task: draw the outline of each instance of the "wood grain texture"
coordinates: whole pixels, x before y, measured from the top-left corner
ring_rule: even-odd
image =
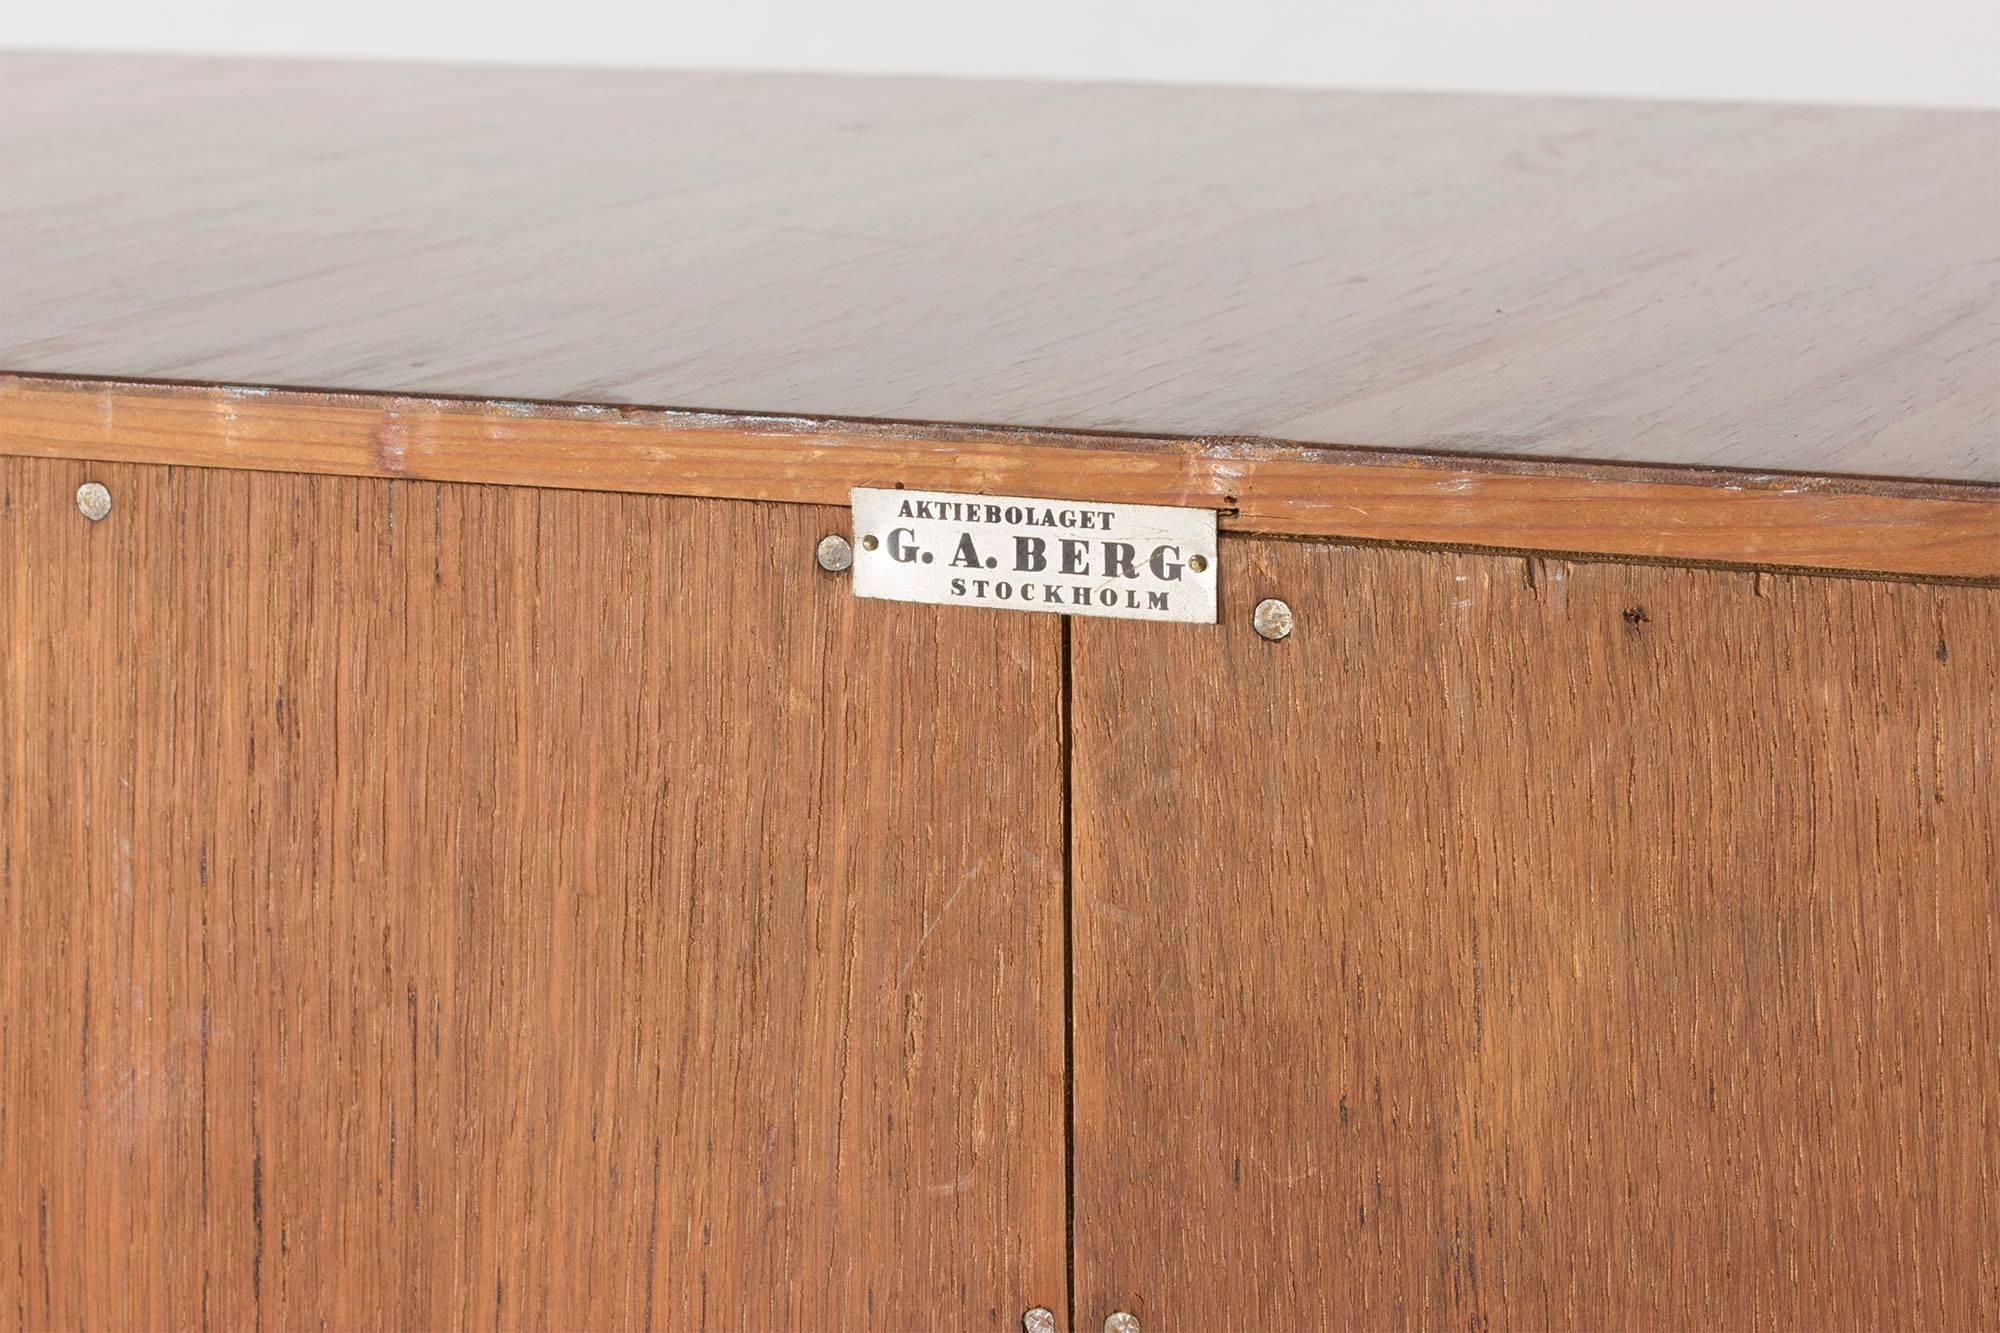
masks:
[[[2000,482],[2000,114],[1485,97],[14,54],[0,61],[0,370],[1291,440],[1328,445]]]
[[[1021,1308],[1063,1300],[1064,1250],[1061,830],[1056,623],[860,601],[812,565],[811,546],[842,515],[806,507],[0,459],[0,840],[0,1328],[1017,1327]],[[86,477],[108,484],[115,508],[101,525],[80,518],[72,494]]]
[[[1130,1308],[1148,1328],[1994,1328],[2000,1307],[2000,828],[2000,592],[1231,539],[1223,547],[1220,627],[1072,621],[1077,1327]],[[1280,645],[1255,637],[1247,615],[1262,596],[1287,598],[1299,627]]]
[[[149,385],[0,376],[0,453],[838,504],[859,484],[1220,508],[1226,531],[1343,537],[1981,579],[2000,578],[2000,487],[1430,457],[1252,442],[1099,435],[190,386]]]

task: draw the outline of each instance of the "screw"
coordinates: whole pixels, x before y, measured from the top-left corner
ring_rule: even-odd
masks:
[[[107,517],[112,507],[112,498],[107,488],[98,482],[88,482],[80,485],[76,493],[76,501],[79,511],[92,522],[98,522]]]
[[[1119,1311],[1108,1317],[1104,1325],[1104,1333],[1141,1333],[1141,1325],[1135,1316],[1127,1312]]]
[[[830,534],[821,539],[816,549],[816,559],[819,566],[826,571],[836,573],[845,571],[851,567],[853,559],[852,549],[845,538],[837,534]]]
[[[1291,634],[1294,626],[1293,611],[1285,601],[1268,597],[1256,605],[1253,615],[1253,625],[1257,633],[1266,640],[1275,641],[1283,640]]]
[[[1022,1326],[1025,1333],[1055,1333],[1056,1328],[1055,1317],[1049,1309],[1037,1306],[1028,1310],[1022,1316]]]
[[[1189,557],[1188,566],[1192,571],[1199,574],[1206,571],[1208,567],[1208,562],[1206,557],[1200,554],[1196,554]]]

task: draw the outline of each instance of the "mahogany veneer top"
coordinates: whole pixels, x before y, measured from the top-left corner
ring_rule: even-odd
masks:
[[[2000,116],[1993,113],[725,74],[583,71],[16,53],[0,58],[0,371],[1288,440],[1375,448],[2000,483]]]

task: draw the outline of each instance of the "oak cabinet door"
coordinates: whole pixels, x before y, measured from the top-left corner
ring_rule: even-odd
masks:
[[[6,1327],[1016,1327],[1026,1305],[1060,1303],[1065,1276],[1059,623],[857,600],[811,556],[846,511],[623,495],[7,459],[0,465],[0,699],[10,719],[0,757],[0,1104]],[[107,482],[116,503],[101,524],[80,517],[73,494],[86,477]]]
[[[1149,1328],[1994,1326],[2000,1233],[1992,1224],[2000,1089],[2000,594],[1993,590],[1238,539],[1223,546],[1223,624],[1213,628],[1091,620],[1072,624],[1077,1327],[1124,1308]],[[1265,596],[1289,601],[1297,628],[1281,643],[1251,633],[1248,608]]]

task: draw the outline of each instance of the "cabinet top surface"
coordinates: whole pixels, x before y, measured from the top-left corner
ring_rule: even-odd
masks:
[[[1418,95],[10,53],[0,65],[0,371],[1268,439],[1430,452],[2000,483],[2000,113]]]

